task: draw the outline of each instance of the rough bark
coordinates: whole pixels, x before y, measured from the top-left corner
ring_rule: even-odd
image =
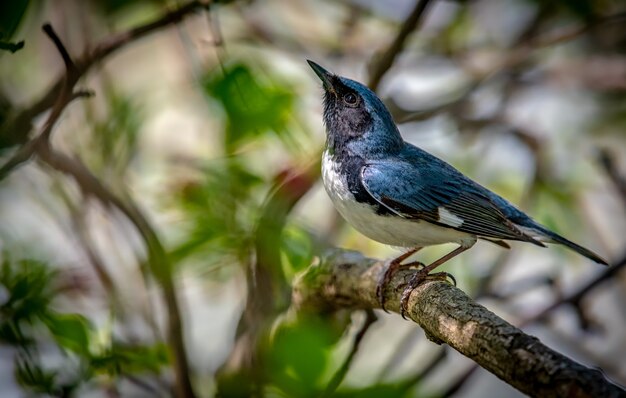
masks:
[[[429,339],[439,344],[445,343],[471,359],[490,372],[522,392],[531,396],[552,397],[626,397],[626,391],[608,381],[599,370],[588,368],[549,348],[536,338],[526,334],[474,301],[458,288],[442,281],[427,281],[414,290],[409,301],[407,316],[422,327]],[[376,292],[376,285],[382,274],[386,263],[364,257],[356,252],[336,250],[308,269],[294,282],[293,295],[294,310],[322,312],[340,309],[366,309],[379,308]],[[400,313],[399,304],[403,285],[412,271],[403,271],[397,273],[384,293],[388,310]]]

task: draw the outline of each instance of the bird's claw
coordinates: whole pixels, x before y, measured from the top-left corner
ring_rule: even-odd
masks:
[[[386,266],[385,272],[382,277],[378,283],[376,289],[376,295],[382,310],[388,313],[390,312],[385,308],[386,300],[384,293],[386,287],[390,282],[394,274],[401,268],[407,268],[415,266],[422,268],[426,266],[420,262],[412,262],[408,264],[402,264],[393,260]]]
[[[406,316],[408,309],[408,302],[412,292],[416,288],[422,283],[427,280],[437,280],[446,282],[450,283],[449,281],[450,279],[452,285],[456,287],[457,283],[455,277],[451,274],[447,272],[439,272],[430,274],[423,272],[425,270],[420,270],[414,274],[404,288],[400,304],[401,315],[403,319],[407,319]]]

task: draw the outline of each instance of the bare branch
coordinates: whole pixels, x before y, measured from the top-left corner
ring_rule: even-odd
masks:
[[[63,59],[66,70],[66,74],[69,75],[76,73],[77,69],[70,55],[65,46],[60,39],[50,24],[47,23],[42,26],[42,30],[46,33],[53,42],[57,48]]]
[[[386,72],[390,69],[399,53],[403,50],[406,41],[412,32],[416,29],[421,18],[430,2],[430,0],[418,0],[412,12],[404,22],[394,40],[383,54],[375,56],[371,63],[370,70],[370,75],[369,86],[373,91],[377,90],[379,84]]]
[[[477,363],[484,368],[526,394],[533,396],[570,397],[623,397],[626,391],[606,380],[601,371],[588,368],[543,345],[540,341],[508,323],[474,301],[460,290],[444,282],[428,281],[414,290],[410,297],[408,316],[422,327],[429,339],[439,344],[445,343]],[[293,305],[295,310],[325,312],[340,309],[371,309],[379,307],[376,291],[376,286],[384,269],[385,263],[363,257],[360,253],[336,250],[317,264],[312,265],[294,284]],[[399,313],[401,288],[412,271],[400,271],[393,278],[385,292],[387,309]]]
[[[148,263],[151,268],[151,272],[160,284],[163,290],[163,296],[168,312],[168,339],[173,351],[174,370],[176,375],[176,396],[190,398],[195,397],[190,378],[190,368],[185,349],[181,314],[172,274],[172,266],[156,232],[147,219],[136,205],[128,200],[124,202],[103,185],[89,170],[84,164],[77,159],[55,151],[48,145],[39,145],[37,149],[37,157],[53,168],[72,177],[86,196],[93,196],[105,204],[117,207],[136,227],[144,242],[148,253]]]
[[[151,22],[106,38],[96,45],[93,50],[87,52],[73,62],[77,69],[71,76],[75,79],[71,86],[95,64],[104,60],[110,55],[127,44],[169,25],[180,22],[187,16],[199,9],[209,9],[211,1],[206,0],[195,0],[175,10],[166,13]],[[54,105],[61,93],[66,81],[65,73],[56,80],[51,88],[30,106],[22,109],[13,114],[0,128],[0,134],[3,142],[10,142],[14,144],[26,143],[31,127],[31,120]],[[44,28],[61,53],[67,66],[67,59],[71,60],[66,50],[64,55],[61,49],[65,48],[60,41],[58,43],[48,31]]]
[[[612,152],[605,148],[601,150],[598,155],[598,159],[604,170],[618,192],[620,196],[623,205],[626,207],[626,176],[621,175],[616,164],[615,157]]]
[[[572,293],[560,299],[538,313],[521,322],[521,325],[525,325],[544,318],[553,310],[563,305],[570,304],[575,306],[579,306],[579,304],[587,294],[601,284],[609,280],[622,271],[626,264],[626,255],[623,258],[608,268],[607,268],[600,274],[582,286]]]
[[[363,324],[355,336],[350,352],[338,370],[333,376],[322,396],[325,397],[330,397],[337,389],[345,377],[355,356],[358,351],[363,338],[373,323],[377,322],[377,317],[373,311],[370,309],[365,311],[366,313],[366,317]]]

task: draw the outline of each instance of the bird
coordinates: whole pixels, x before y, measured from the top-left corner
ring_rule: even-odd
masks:
[[[416,263],[402,264],[407,258],[427,246],[449,243],[459,244],[457,248],[428,265],[417,263],[421,268],[413,274],[402,294],[401,313],[404,318],[411,292],[426,279],[450,279],[456,284],[453,276],[445,272],[431,273],[437,267],[474,246],[478,239],[489,241],[505,248],[511,247],[505,241],[521,241],[544,247],[546,243],[560,244],[600,264],[608,265],[607,261],[594,252],[567,239],[543,226],[502,197],[469,178],[446,162],[416,146],[404,141],[389,111],[378,96],[365,85],[354,80],[331,73],[313,61],[306,60],[323,85],[323,121],[326,132],[326,140],[322,158],[322,178],[325,189],[336,209],[347,222],[363,235],[380,243],[408,249],[405,253],[389,261],[382,277],[377,285],[377,295],[381,308],[386,311],[383,291],[395,272]]]

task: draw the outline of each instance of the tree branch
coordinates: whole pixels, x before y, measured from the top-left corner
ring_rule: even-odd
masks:
[[[399,53],[403,50],[406,41],[412,32],[417,28],[418,24],[428,5],[431,0],[418,0],[413,10],[404,22],[393,41],[384,53],[378,56],[372,60],[370,68],[371,72],[368,86],[375,92],[382,78],[391,67]]]
[[[371,326],[373,324],[377,321],[377,317],[371,308],[365,311],[366,317],[363,324],[355,336],[350,350],[347,356],[328,384],[322,396],[323,397],[331,397],[336,390],[340,385],[344,379],[359,349],[361,343],[364,337]]]
[[[133,224],[142,238],[146,246],[150,271],[160,284],[163,292],[163,297],[167,310],[167,322],[168,340],[172,350],[173,364],[176,381],[176,396],[191,398],[195,397],[190,377],[191,370],[186,352],[183,331],[182,316],[173,278],[173,267],[157,233],[138,207],[128,197],[126,203],[101,183],[81,161],[54,150],[48,145],[39,145],[37,149],[38,158],[54,169],[73,178],[85,196],[93,196],[106,205],[112,205],[119,209]]]
[[[444,282],[429,281],[419,286],[410,296],[407,316],[422,327],[429,339],[439,344],[445,343],[517,389],[532,396],[563,397],[622,397],[626,395],[626,391],[606,380],[601,371],[588,368],[543,345],[540,341],[508,323],[474,301],[460,290]],[[301,274],[294,283],[292,304],[297,311],[329,312],[339,309],[366,309],[379,308],[376,292],[376,285],[382,274],[386,263],[366,258],[355,252],[335,250]],[[411,270],[398,272],[384,292],[387,309],[399,313],[401,291],[407,277],[411,274]]]
[[[0,142],[7,146],[19,144],[26,142],[31,128],[31,120],[38,115],[53,106],[62,92],[63,88],[67,84],[66,79],[70,76],[75,80],[72,85],[81,77],[95,64],[102,61],[110,55],[127,44],[143,37],[166,26],[177,23],[190,14],[200,9],[209,9],[211,0],[196,0],[184,5],[175,10],[166,13],[152,21],[124,32],[118,33],[104,39],[90,51],[86,51],[83,55],[72,62],[68,54],[63,45],[59,46],[60,41],[56,35],[49,32],[49,24],[44,25],[43,29],[54,42],[61,53],[67,69],[68,61],[75,66],[71,73],[64,73],[55,82],[48,91],[30,105],[14,113],[7,120],[0,128]]]

